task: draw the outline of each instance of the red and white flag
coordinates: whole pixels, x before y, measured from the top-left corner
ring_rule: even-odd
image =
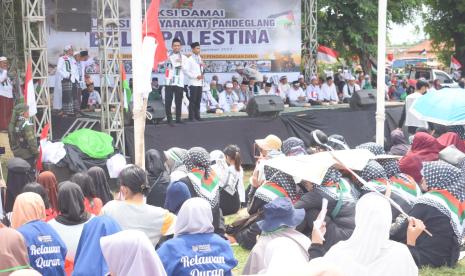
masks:
[[[35,116],[37,112],[37,105],[36,100],[35,91],[32,78],[32,61],[33,60],[29,59],[26,70],[25,80],[24,91],[24,103],[29,106],[29,116]]]
[[[317,60],[321,62],[332,64],[333,63],[337,63],[338,61],[339,53],[336,51],[330,48],[320,45],[318,48]]]
[[[451,61],[450,68],[451,68],[455,70],[460,70],[458,69],[462,68],[462,66],[460,62],[453,56],[451,56]]]
[[[43,170],[42,159],[43,159],[42,155],[42,151],[43,145],[47,142],[48,138],[49,131],[50,125],[48,122],[43,128],[40,137],[39,156],[39,157],[36,164],[37,170],[39,172]]]
[[[147,11],[146,16],[142,25],[143,30],[142,31],[142,36],[143,38],[147,36],[155,38],[157,45],[155,52],[154,63],[154,68],[156,69],[159,63],[164,62],[168,58],[166,45],[164,39],[163,34],[161,30],[159,20],[159,16],[160,0],[153,0],[150,5]]]

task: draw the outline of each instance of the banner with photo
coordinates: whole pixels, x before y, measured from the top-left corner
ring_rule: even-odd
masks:
[[[169,50],[173,38],[179,38],[183,43],[183,50],[187,55],[190,51],[189,45],[193,42],[201,42],[202,56],[207,63],[206,73],[233,73],[238,65],[255,67],[259,72],[299,72],[301,60],[301,0],[253,0],[161,0],[160,24]],[[47,21],[47,41],[49,64],[49,74],[54,75],[57,59],[63,52],[63,46],[71,44],[77,50],[87,49],[91,57],[96,59],[98,55],[97,22],[96,15],[97,0],[93,0],[91,32],[70,31],[55,23],[57,14],[56,1],[52,0],[45,0]],[[119,0],[120,16],[119,25],[121,32],[121,57],[124,61],[125,67],[128,74],[132,73],[131,58],[130,9],[128,0]],[[98,63],[85,69],[90,74],[99,72]],[[163,64],[159,69],[163,72]],[[77,31],[83,28],[76,27]]]

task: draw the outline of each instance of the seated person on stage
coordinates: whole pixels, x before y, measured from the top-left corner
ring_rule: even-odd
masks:
[[[217,101],[209,88],[208,84],[203,86],[202,97],[201,96],[200,112],[203,113],[215,113],[218,108],[219,111],[219,105]]]
[[[337,95],[337,89],[332,76],[326,78],[326,82],[321,86],[321,99],[323,100],[324,104],[336,104],[340,101]]]
[[[260,90],[259,95],[275,95],[274,91],[273,90],[272,84],[271,82],[267,82],[266,84],[265,82],[265,86],[264,89]]]
[[[210,83],[210,91],[213,97],[217,102],[218,99],[218,95],[220,92],[218,85],[219,85],[216,80],[212,80]]]
[[[89,94],[88,97],[88,101],[87,101],[89,109],[92,110],[96,108],[99,108],[102,102],[101,101],[101,97],[98,91],[94,90],[94,86],[93,84],[89,84],[88,86],[87,84],[87,90]]]
[[[239,97],[239,102],[246,106],[248,102],[254,95],[253,90],[250,89],[249,85],[249,81],[245,80],[244,80],[240,86],[240,90],[236,93]]]
[[[343,101],[344,103],[348,103],[354,93],[361,90],[359,85],[355,83],[355,78],[354,76],[350,76],[347,83],[344,85],[343,90]]]
[[[244,104],[239,102],[239,98],[237,94],[233,92],[233,87],[232,83],[229,82],[225,84],[225,90],[219,94],[219,107],[225,112],[239,112],[244,106]]]
[[[162,98],[161,94],[162,88],[163,87],[159,85],[158,78],[154,77],[152,80],[151,87],[152,85],[152,91],[149,93],[148,100],[149,101],[161,100]]]
[[[281,76],[279,79],[278,89],[278,93],[281,98],[285,101],[288,93],[290,89],[290,85],[289,84],[286,76]]]
[[[298,81],[294,81],[288,93],[289,105],[292,107],[306,107],[311,105],[307,103],[307,99],[305,93],[300,86],[299,82]]]
[[[321,105],[322,103],[320,97],[321,99],[321,92],[318,79],[316,76],[312,76],[311,79],[311,84],[307,86],[306,91],[306,95],[308,102],[312,105]]]

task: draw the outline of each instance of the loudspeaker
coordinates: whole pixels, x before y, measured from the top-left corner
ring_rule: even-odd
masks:
[[[252,98],[248,103],[246,109],[247,114],[252,117],[269,116],[277,116],[280,112],[284,110],[284,103],[281,97],[274,95],[259,95]]]
[[[92,10],[92,0],[57,0],[56,3],[57,12],[70,13],[88,13],[90,14]]]
[[[57,31],[72,32],[91,32],[91,13],[71,13],[57,12],[55,15],[55,28]]]
[[[166,116],[165,108],[164,104],[162,100],[157,100],[149,102],[148,101],[147,108],[147,112],[149,112],[152,116],[152,121],[157,122],[159,122],[163,120]]]
[[[377,91],[374,89],[369,89],[367,90],[362,90],[355,92],[352,96],[350,100],[350,108],[355,110],[359,110],[370,109],[376,108],[377,95]]]

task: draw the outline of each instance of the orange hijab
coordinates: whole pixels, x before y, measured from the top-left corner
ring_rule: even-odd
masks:
[[[31,192],[25,192],[27,193],[22,193],[16,197],[13,208],[11,222],[11,226],[16,229],[29,222],[36,220],[45,220],[46,215],[45,212],[45,206],[41,196],[35,193]]]

